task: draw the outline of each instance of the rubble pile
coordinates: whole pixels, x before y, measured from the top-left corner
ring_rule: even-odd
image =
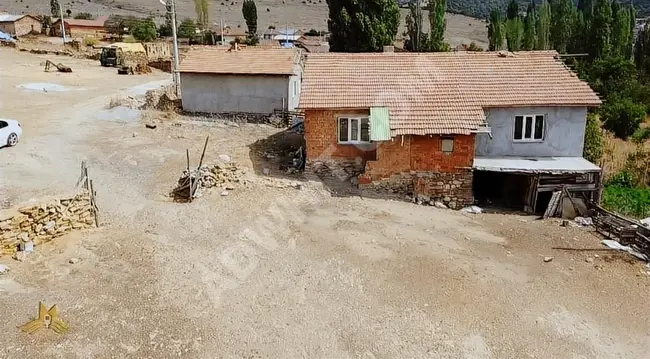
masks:
[[[220,187],[226,190],[234,190],[237,185],[246,185],[246,181],[241,179],[244,173],[235,163],[230,162],[226,164],[218,164],[209,166],[205,165],[191,171],[191,180],[193,191],[193,198],[199,197],[203,189],[207,189],[215,187]],[[180,178],[176,187],[171,194],[174,200],[185,202],[189,200],[190,196],[190,174],[186,169]]]
[[[173,85],[170,85],[156,89],[150,90],[146,92],[144,106],[143,104],[142,109],[155,109],[161,111],[178,111],[181,107],[180,99],[178,99],[175,93]]]
[[[88,191],[84,190],[74,197],[58,200],[45,204],[18,209],[18,213],[10,217],[0,219],[0,255],[14,253],[25,244],[36,245],[47,242],[72,230],[93,227],[95,226],[95,214]]]

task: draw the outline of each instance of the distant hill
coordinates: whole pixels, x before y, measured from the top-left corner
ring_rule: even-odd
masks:
[[[509,0],[447,0],[448,2],[447,7],[449,12],[456,13],[479,18],[487,18],[492,9],[497,8],[506,9]],[[635,0],[634,4],[637,10],[637,16],[641,17],[650,16],[650,0]],[[521,5],[522,10],[525,10],[530,2],[525,0],[518,0]],[[619,1],[619,2],[629,4],[629,1]],[[536,0],[536,3],[541,3],[541,0]]]

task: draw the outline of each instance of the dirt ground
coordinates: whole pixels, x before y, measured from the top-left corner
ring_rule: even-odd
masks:
[[[249,146],[279,130],[263,125],[240,125],[194,121],[147,112],[147,121],[158,118],[157,129],[146,129],[136,112],[120,107],[105,109],[111,99],[124,99],[165,82],[169,75],[120,76],[92,61],[64,58],[74,74],[44,73],[39,65],[46,57],[0,48],[0,117],[21,120],[25,136],[16,147],[0,149],[0,197],[11,207],[71,192],[78,176],[81,160],[86,160],[98,194],[101,229],[76,232],[40,246],[23,262],[0,258],[12,271],[0,276],[0,358],[592,358],[645,358],[650,350],[649,276],[644,265],[625,256],[606,252],[577,252],[553,250],[553,246],[599,248],[598,237],[588,229],[560,226],[559,221],[504,214],[475,215],[385,200],[330,196],[319,182],[302,180],[302,190],[282,185],[300,179],[283,177],[276,171],[267,177],[259,175]],[[185,167],[185,149],[189,149],[195,166],[206,135],[211,137],[204,163],[213,163],[226,153],[244,170],[247,183],[222,196],[216,188],[190,204],[172,203],[167,196]],[[66,336],[44,331],[29,336],[16,329],[36,315],[38,301],[58,305],[62,317],[72,328]],[[16,86],[36,83],[31,91]],[[545,264],[544,256],[555,257]]]
[[[257,0],[258,18],[258,29],[263,32],[270,26],[296,28],[306,31],[310,29],[327,30],[328,8],[325,0],[311,0],[304,2],[300,0]],[[141,0],[83,0],[81,1],[61,1],[64,11],[70,9],[72,13],[87,12],[97,15],[109,15],[113,14],[141,16],[153,16],[161,22],[166,8],[157,1]],[[446,14],[447,30],[446,39],[453,46],[465,43],[475,42],[480,46],[487,48],[487,30],[485,22],[467,16],[454,14]],[[209,1],[210,21],[217,25],[221,22],[234,28],[238,27],[245,29],[246,25],[241,12],[242,1],[227,1],[215,0]],[[49,2],[40,0],[10,0],[5,4],[0,5],[0,10],[16,13],[50,14]],[[190,1],[177,1],[177,12],[179,21],[185,18],[196,18],[194,2]],[[408,9],[400,9],[402,16],[401,26],[398,34],[400,38],[405,30],[405,17],[408,13]],[[428,11],[424,11],[424,30],[428,32]]]

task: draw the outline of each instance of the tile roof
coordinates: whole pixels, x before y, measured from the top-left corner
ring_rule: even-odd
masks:
[[[363,54],[325,53],[308,54],[303,79],[300,103],[300,109],[353,108],[388,107],[390,112],[391,135],[417,134],[467,134],[485,124],[484,108],[495,107],[555,106],[597,106],[602,102],[591,88],[564,65],[555,51],[514,52],[499,52],[395,53],[367,53]]]
[[[192,49],[188,52],[179,67],[179,72],[184,73],[238,74],[257,75],[294,75],[294,66],[298,63],[300,55],[298,51],[292,49],[288,49],[264,47],[259,48],[252,46],[229,52],[228,48],[220,47]]]

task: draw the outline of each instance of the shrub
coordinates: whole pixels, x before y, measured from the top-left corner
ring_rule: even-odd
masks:
[[[633,216],[639,218],[643,218],[650,215],[650,188],[633,188],[617,186],[607,186],[604,191],[603,200],[603,206],[608,209],[618,212],[624,215]]]
[[[152,19],[147,19],[137,23],[134,28],[132,34],[135,39],[139,41],[145,42],[154,41],[157,37],[157,29],[156,25]]]
[[[196,30],[197,28],[195,23],[194,20],[193,20],[189,18],[185,18],[181,23],[178,28],[178,37],[183,38],[194,38],[196,35]]]
[[[100,41],[96,38],[92,37],[87,37],[83,39],[83,42],[85,46],[94,46],[98,44],[99,42]]]
[[[612,98],[607,101],[600,110],[601,117],[603,120],[605,128],[611,131],[618,137],[622,139],[626,139],[639,129],[645,115],[645,106],[634,102],[628,98]]]
[[[80,19],[93,20],[94,18],[95,17],[91,14],[87,12],[80,12],[82,13],[77,13],[74,17],[74,19]]]
[[[598,164],[601,160],[604,154],[605,138],[601,126],[601,122],[596,114],[588,114],[587,119],[584,142],[584,150],[583,157],[593,163]]]
[[[624,169],[613,176],[607,181],[606,186],[607,187],[632,188],[636,187],[637,183],[635,177],[633,173],[626,169]]]

